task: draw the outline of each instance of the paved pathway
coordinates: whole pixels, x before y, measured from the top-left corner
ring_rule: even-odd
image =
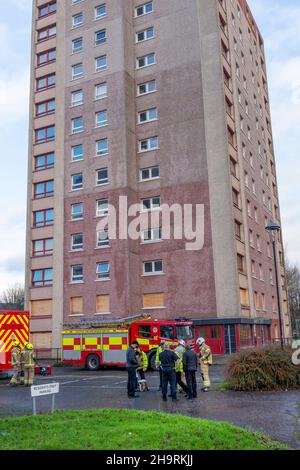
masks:
[[[37,377],[37,383],[60,381],[60,393],[57,397],[56,402],[57,409],[85,409],[107,407],[151,410],[155,410],[172,413],[179,413],[195,417],[228,422],[250,429],[265,432],[279,441],[287,443],[294,448],[300,449],[300,391],[268,393],[219,392],[199,393],[197,400],[190,402],[185,399],[183,395],[179,394],[179,402],[174,404],[170,400],[166,403],[162,402],[158,389],[158,373],[148,373],[149,392],[141,393],[139,398],[129,401],[126,395],[127,372],[123,370],[103,370],[96,372],[89,372],[75,368],[58,368],[53,371],[53,377]],[[7,380],[0,380],[0,417],[31,414],[32,402],[29,389],[21,387],[10,388]],[[223,382],[223,366],[212,366],[211,371],[213,385],[217,385]],[[38,411],[48,411],[50,407],[50,397],[44,397],[38,401]],[[199,377],[199,387],[201,382]]]

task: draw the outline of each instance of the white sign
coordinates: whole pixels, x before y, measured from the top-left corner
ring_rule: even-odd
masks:
[[[36,397],[40,396],[51,395],[59,393],[59,383],[51,383],[53,384],[48,384],[33,386],[31,386],[31,397]]]

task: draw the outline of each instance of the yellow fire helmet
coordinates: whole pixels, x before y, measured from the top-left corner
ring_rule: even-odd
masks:
[[[31,343],[27,343],[25,346],[26,349],[31,350],[33,349],[33,345]]]
[[[20,347],[20,342],[16,340],[14,341],[12,342],[14,343],[12,343],[14,347]]]

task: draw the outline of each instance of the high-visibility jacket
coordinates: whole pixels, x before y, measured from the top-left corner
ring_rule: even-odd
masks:
[[[145,352],[143,350],[142,352],[137,354],[138,368],[139,371],[141,369],[146,370],[148,367],[148,358]]]
[[[155,363],[156,365],[160,365],[161,363],[160,358],[159,360],[159,355],[162,353],[163,349],[163,348],[160,344],[157,348],[156,353]]]
[[[183,355],[185,351],[185,347],[181,345],[179,345],[175,350],[175,352],[178,357],[180,361],[177,369],[176,372],[183,372]]]
[[[205,343],[203,343],[200,347],[199,362],[205,364],[211,365],[212,363],[212,355],[210,347]]]
[[[12,366],[16,367],[20,367],[21,365],[21,351],[19,347],[14,347],[12,351],[11,358],[11,360]]]
[[[35,355],[34,350],[30,350],[24,349],[23,352],[23,362],[25,370],[27,368],[29,369],[34,368],[35,364]]]

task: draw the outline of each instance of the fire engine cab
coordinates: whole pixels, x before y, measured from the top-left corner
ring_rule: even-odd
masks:
[[[78,324],[65,324],[66,329],[62,333],[62,360],[66,363],[85,366],[89,370],[97,370],[102,366],[117,366],[124,367],[126,364],[126,351],[130,344],[136,339],[148,356],[149,366],[153,371],[155,368],[155,361],[156,349],[162,340],[169,342],[172,346],[177,347],[179,339],[183,339],[193,347],[194,341],[193,323],[189,321],[168,321],[154,320],[149,316],[137,317],[129,317],[124,319],[105,321],[82,322]]]
[[[25,311],[16,311],[0,310],[0,371],[5,371],[12,370],[11,357],[11,353],[13,346],[13,341],[17,339],[20,343],[22,349],[29,340],[29,312]]]

